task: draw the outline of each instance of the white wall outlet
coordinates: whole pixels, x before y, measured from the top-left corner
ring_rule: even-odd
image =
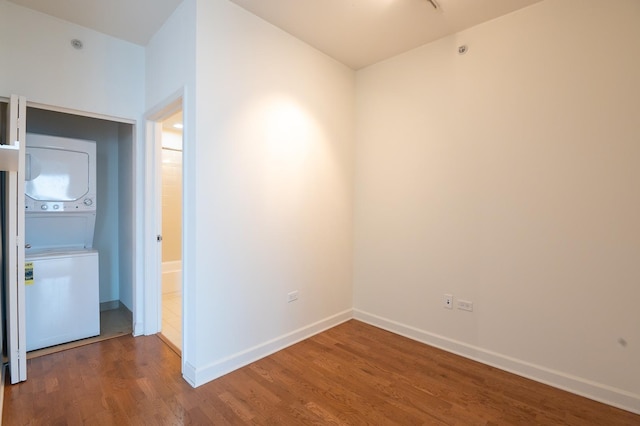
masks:
[[[473,310],[473,302],[469,301],[462,300],[458,300],[457,304],[458,308],[458,309],[472,312]]]
[[[450,294],[445,294],[443,299],[444,307],[448,309],[453,309],[453,296]]]
[[[288,293],[287,298],[287,302],[290,303],[295,301],[298,300],[298,290]]]

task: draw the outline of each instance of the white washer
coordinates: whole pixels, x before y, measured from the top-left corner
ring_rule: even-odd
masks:
[[[95,280],[98,269],[98,252],[93,250],[84,250],[80,251],[46,251],[30,254],[25,258],[26,266],[25,294],[26,302],[26,350],[29,351],[98,335],[100,330],[99,288]]]
[[[26,133],[25,176],[25,232],[26,256],[25,287],[27,351],[38,349],[100,334],[99,275],[98,251],[92,250],[96,212],[96,142]]]

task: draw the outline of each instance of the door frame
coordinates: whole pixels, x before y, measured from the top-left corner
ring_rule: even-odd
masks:
[[[6,338],[9,367],[12,384],[27,380],[25,308],[25,272],[24,224],[25,220],[24,207],[24,174],[26,135],[26,97],[12,94],[7,105],[7,134],[6,138],[8,153],[15,161],[11,161],[11,167],[7,167],[5,181],[4,205],[6,209],[4,215],[3,232],[5,240],[2,254],[3,262],[6,267],[4,271],[7,334]]]
[[[184,91],[180,90],[150,110],[145,116],[145,153],[146,163],[145,178],[146,184],[144,197],[146,206],[145,217],[145,284],[144,311],[145,335],[157,334],[161,329],[162,306],[161,287],[162,246],[156,237],[162,234],[161,215],[162,211],[161,180],[162,121],[179,111],[185,112],[185,102]],[[185,300],[184,293],[185,289],[184,280],[184,233],[183,231],[183,249],[182,287],[183,291],[182,308],[182,359],[185,360]],[[182,227],[184,232],[184,211],[186,207],[184,201],[184,165],[183,167],[183,193],[182,206],[183,216]],[[183,143],[184,144],[187,126],[183,126]],[[183,157],[187,148],[183,144]],[[183,360],[183,375],[185,365]]]

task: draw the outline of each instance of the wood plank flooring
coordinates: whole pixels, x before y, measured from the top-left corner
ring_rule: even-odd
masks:
[[[106,310],[100,312],[100,335],[37,350],[31,351],[27,353],[27,359],[33,358],[82,346],[124,335],[130,335],[132,332],[132,313],[124,305],[120,305],[118,308]]]
[[[5,388],[4,425],[209,425],[257,424],[262,425],[415,425],[419,424],[434,425],[640,425],[640,416],[583,398],[453,355],[359,322],[352,320],[195,389],[186,383],[180,376],[180,358],[156,336],[138,337],[125,336],[28,360],[28,382]]]

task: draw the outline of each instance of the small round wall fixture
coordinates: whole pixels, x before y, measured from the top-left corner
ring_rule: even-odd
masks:
[[[466,53],[467,53],[468,49],[467,45],[462,45],[458,47],[458,52],[461,56],[462,55]]]
[[[72,41],[71,39],[71,46],[76,49],[80,51],[83,47],[83,43],[81,40],[77,39],[73,39]]]

